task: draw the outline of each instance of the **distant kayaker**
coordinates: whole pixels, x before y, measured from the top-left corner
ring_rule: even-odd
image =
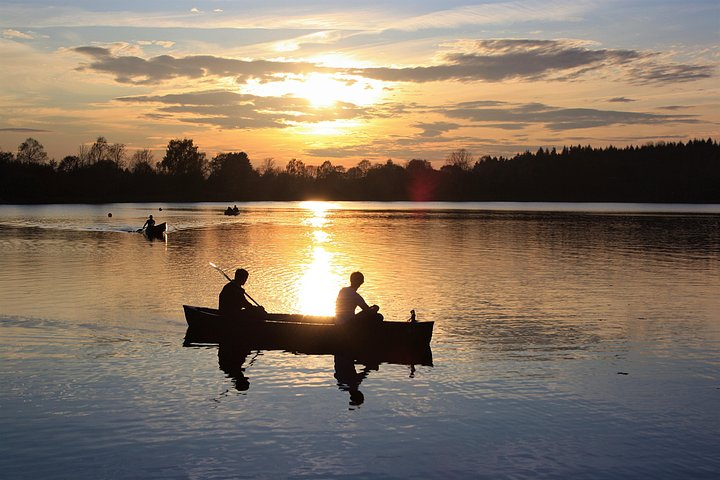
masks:
[[[149,215],[148,219],[146,221],[143,226],[141,230],[145,230],[146,228],[150,228],[154,227],[155,223],[156,223],[152,215]]]
[[[234,279],[227,283],[223,288],[219,295],[219,310],[222,315],[227,316],[245,318],[263,318],[266,313],[264,308],[258,305],[257,306],[251,303],[247,294],[243,286],[246,282],[249,276],[248,271],[242,268],[235,271]]]
[[[369,306],[357,291],[364,282],[364,275],[360,272],[353,272],[350,276],[350,286],[342,288],[338,294],[336,302],[336,312],[335,323],[340,325],[357,323],[371,321],[383,321],[383,316],[379,313],[379,308],[377,305]],[[360,313],[355,313],[357,307],[361,308]]]

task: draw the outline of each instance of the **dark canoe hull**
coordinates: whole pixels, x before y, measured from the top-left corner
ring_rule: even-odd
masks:
[[[332,317],[309,316],[288,314],[268,314],[266,320],[233,319],[220,316],[216,309],[183,305],[188,326],[185,343],[190,344],[208,343],[213,344],[233,343],[243,345],[251,349],[270,350],[282,350],[311,354],[337,354],[350,353],[356,356],[364,355],[396,359],[398,363],[427,363],[430,352],[430,344],[434,322],[382,322],[351,327],[334,325]],[[423,361],[412,361],[415,357]]]
[[[166,223],[164,222],[157,225],[147,227],[144,232],[147,237],[152,238],[163,238],[163,235],[166,230]]]

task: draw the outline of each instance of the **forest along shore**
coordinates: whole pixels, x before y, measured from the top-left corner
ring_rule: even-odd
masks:
[[[525,152],[509,158],[485,155],[478,158],[464,148],[451,152],[438,170],[429,160],[414,159],[401,163],[390,160],[377,164],[364,159],[351,168],[333,165],[329,160],[315,167],[293,158],[283,167],[276,166],[273,160],[266,160],[261,169],[255,169],[245,151],[221,153],[208,160],[191,139],[171,140],[163,158],[156,162],[149,150],[141,150],[128,157],[123,144],[110,144],[101,136],[90,149],[81,149],[82,155],[65,157],[60,161],[49,159],[41,144],[30,137],[18,147],[17,154],[0,151],[0,203],[12,204],[35,203],[95,203],[173,201],[283,201],[311,199],[381,201],[525,201],[550,202],[715,203],[720,203],[720,145],[712,139],[673,143],[660,143],[641,146],[595,148],[588,146],[564,147],[560,150],[539,148],[535,153]]]

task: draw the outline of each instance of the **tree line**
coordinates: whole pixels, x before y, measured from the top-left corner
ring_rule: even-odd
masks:
[[[94,144],[81,146],[77,155],[67,156],[60,161],[49,159],[41,143],[31,137],[19,145],[16,153],[0,151],[0,203],[91,203],[169,201],[223,201],[229,202],[281,200],[469,201],[654,202],[683,203],[720,203],[720,147],[714,139],[652,143],[641,146],[595,148],[581,145],[524,152],[511,157],[483,156],[476,158],[467,149],[457,149],[448,155],[443,166],[437,170],[427,159],[413,159],[401,164],[389,159],[382,164],[363,160],[351,168],[331,164],[329,160],[315,167],[293,158],[282,168],[272,158],[264,159],[258,168],[254,168],[247,154],[243,151],[220,153],[209,159],[189,138],[169,140],[163,159],[156,161],[150,150],[139,150],[130,155],[123,144],[111,144],[102,136]]]

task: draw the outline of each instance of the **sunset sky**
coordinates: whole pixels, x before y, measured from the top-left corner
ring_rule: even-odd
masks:
[[[125,144],[129,153],[148,147],[160,161],[169,140],[190,137],[209,158],[220,152],[245,151],[256,166],[269,157],[282,167],[293,157],[315,166],[328,159],[335,165],[354,166],[361,158],[383,163],[389,157],[400,164],[414,158],[429,160],[438,168],[452,149],[465,148],[477,157],[580,144],[598,147],[718,137],[720,116],[720,3],[716,0],[657,1],[596,0],[442,1],[345,2],[331,1],[152,1],[0,1],[0,151],[14,151],[28,136],[39,140],[57,161],[104,135],[108,142]]]

